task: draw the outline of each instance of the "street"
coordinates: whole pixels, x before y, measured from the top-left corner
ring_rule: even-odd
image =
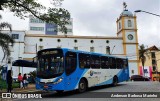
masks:
[[[119,85],[115,87],[109,86],[94,87],[89,89],[89,90],[84,93],[78,93],[75,91],[64,92],[64,93],[58,95],[57,93],[53,92],[43,92],[42,95],[42,99],[14,99],[14,101],[48,101],[82,101],[116,101],[159,101],[160,99],[160,98],[141,98],[123,98],[119,97],[117,98],[115,97],[111,98],[111,94],[132,94],[133,92],[137,94],[145,93],[150,92],[152,94],[158,94],[158,97],[160,97],[160,82],[122,82],[124,83],[119,83]],[[105,95],[106,93],[106,97]],[[137,93],[138,92],[140,93]]]

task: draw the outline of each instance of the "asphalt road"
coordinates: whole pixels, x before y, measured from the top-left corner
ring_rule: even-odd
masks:
[[[12,99],[15,101],[76,101],[74,100],[79,101],[160,101],[160,86],[160,82],[124,82],[115,87],[109,86],[104,86],[91,88],[87,91],[84,93],[79,93],[75,91],[71,91],[62,93],[63,94],[58,94],[54,92],[45,92],[41,93],[42,95],[42,99]],[[159,98],[157,98],[158,96]]]

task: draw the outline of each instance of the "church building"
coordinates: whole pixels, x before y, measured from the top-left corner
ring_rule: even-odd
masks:
[[[42,29],[46,29],[47,28],[43,28],[38,31],[39,33],[35,33],[36,25],[39,26],[38,24],[30,24],[34,22],[33,19],[34,18],[30,19],[29,25],[34,25],[34,27],[32,26],[29,31],[14,31],[14,30],[10,33],[15,40],[16,41],[14,46],[11,50],[11,54],[10,59],[13,61],[19,59],[28,60],[32,60],[32,58],[36,56],[37,51],[48,48],[66,48],[91,52],[101,53],[104,54],[108,54],[121,57],[127,57],[129,60],[129,72],[130,76],[133,75],[139,74],[139,68],[138,70],[139,65],[138,58],[138,44],[137,25],[136,16],[131,12],[124,7],[124,9],[120,15],[115,23],[117,23],[117,30],[116,35],[118,35],[113,37],[103,36],[78,36],[74,35],[74,32],[72,35],[73,26],[69,27],[71,28],[71,33],[67,34],[57,34],[56,36],[55,31],[53,35],[46,31],[40,32]],[[46,34],[45,32],[49,33],[50,34]],[[73,19],[72,21],[71,19],[71,25],[72,23]],[[43,25],[40,26],[45,26],[45,24]],[[51,27],[49,28],[54,28],[52,27]],[[50,29],[51,30],[53,31],[54,30]]]

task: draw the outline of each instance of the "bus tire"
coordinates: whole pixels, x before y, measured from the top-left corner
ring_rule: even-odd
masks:
[[[83,79],[81,79],[79,83],[78,89],[79,90],[77,91],[81,93],[86,91],[87,87],[87,82]]]
[[[118,84],[118,77],[116,76],[114,76],[112,85],[115,86],[119,85]]]

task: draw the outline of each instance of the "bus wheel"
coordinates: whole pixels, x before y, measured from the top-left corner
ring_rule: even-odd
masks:
[[[118,80],[117,76],[114,76],[112,85],[115,86],[117,86],[118,82]]]
[[[87,84],[85,80],[83,79],[81,79],[79,83],[79,86],[78,90],[80,93],[85,92],[87,88]]]
[[[63,90],[57,90],[56,92],[59,94],[63,93]]]

